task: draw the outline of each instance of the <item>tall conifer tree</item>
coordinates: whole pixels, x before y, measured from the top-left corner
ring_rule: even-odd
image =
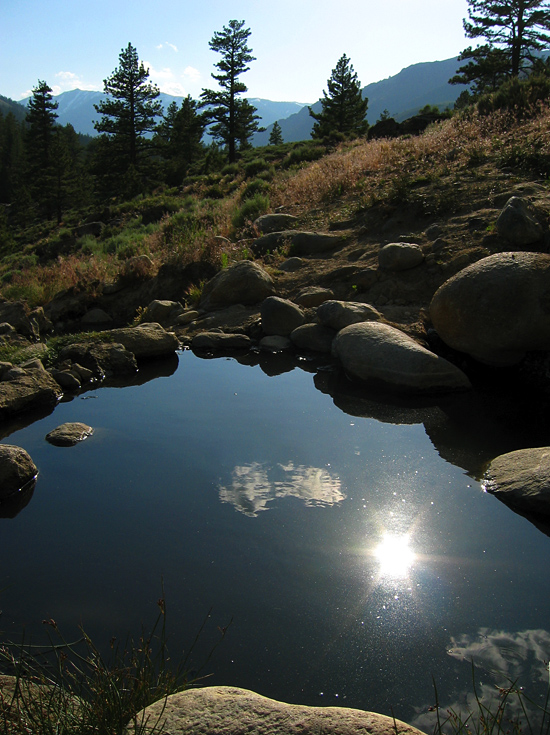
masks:
[[[54,201],[54,175],[53,144],[55,133],[58,103],[53,100],[52,90],[45,81],[39,80],[37,86],[32,91],[32,95],[29,101],[26,119],[27,126],[26,145],[27,160],[26,175],[27,185],[32,199],[39,207],[48,219],[52,217],[55,206]]]
[[[239,79],[240,75],[249,70],[248,64],[255,59],[247,43],[251,33],[249,29],[244,28],[245,21],[230,20],[221,32],[215,33],[209,44],[211,49],[221,54],[221,60],[215,64],[220,73],[211,75],[220,85],[220,91],[204,89],[201,95],[201,106],[207,108],[206,114],[212,126],[211,132],[215,139],[222,142],[226,147],[230,163],[236,161],[237,144],[246,145],[250,137],[258,128],[259,116],[255,115],[256,109],[245,100],[241,100],[238,96],[247,91],[246,85]]]
[[[311,137],[322,139],[337,133],[347,138],[359,137],[366,134],[368,127],[366,116],[368,105],[368,99],[362,97],[361,86],[356,73],[348,57],[344,54],[339,60],[327,82],[328,92],[323,91],[322,110],[318,114],[309,107],[309,113],[315,120]]]
[[[162,105],[158,98],[160,92],[157,86],[148,82],[149,72],[139,60],[137,51],[130,43],[119,55],[119,66],[104,82],[104,90],[107,98],[94,107],[102,117],[93,126],[108,139],[108,145],[103,144],[106,154],[104,160],[110,169],[109,173],[117,180],[122,175],[126,180],[126,194],[138,193],[148,173],[152,144],[149,136],[154,130],[156,125],[155,118],[162,114]]]
[[[548,47],[550,43],[550,3],[546,0],[468,0],[468,19],[464,19],[463,23],[466,36],[473,39],[485,39],[486,43],[475,48],[469,47],[459,56],[459,61],[468,60],[468,64],[459,68],[456,76],[451,79],[451,83],[474,83],[474,92],[493,91],[505,78],[517,77],[523,72],[530,72],[536,53]]]

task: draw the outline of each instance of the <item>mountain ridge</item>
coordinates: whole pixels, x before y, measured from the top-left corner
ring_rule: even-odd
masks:
[[[362,94],[369,99],[368,120],[372,125],[386,109],[398,122],[415,114],[427,104],[438,106],[441,110],[452,106],[462,91],[466,89],[466,85],[450,85],[448,81],[455,73],[459,65],[457,56],[442,61],[420,62],[406,67],[395,75],[363,87]],[[310,137],[313,121],[309,113],[307,104],[289,101],[274,101],[249,96],[248,101],[255,106],[261,119],[260,124],[267,130],[255,134],[252,139],[253,146],[267,145],[274,121],[280,122],[284,142],[304,141]],[[98,135],[92,123],[100,117],[93,106],[106,97],[103,92],[74,89],[53,97],[58,103],[58,123],[62,125],[71,124],[77,132],[92,136]],[[160,93],[160,99],[165,110],[172,101],[180,104],[184,97]],[[317,112],[322,109],[321,99],[311,105],[312,109]],[[23,100],[15,104],[25,106],[28,100]]]

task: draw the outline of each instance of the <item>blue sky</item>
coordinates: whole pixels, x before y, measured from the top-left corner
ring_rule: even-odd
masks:
[[[104,80],[118,65],[119,52],[130,42],[137,48],[140,58],[150,70],[150,79],[167,93],[197,97],[203,87],[217,88],[210,76],[219,57],[207,46],[211,37],[232,19],[243,20],[251,31],[249,42],[256,59],[242,79],[249,88],[246,96],[285,101],[314,102],[321,96],[331,71],[344,52],[350,58],[363,85],[383,79],[414,63],[446,59],[456,55],[470,43],[464,37],[462,20],[467,13],[467,0],[268,0],[166,0],[157,4],[133,0],[0,0],[0,94],[18,100],[28,95],[39,79],[47,82],[56,94],[74,88],[102,90]]]

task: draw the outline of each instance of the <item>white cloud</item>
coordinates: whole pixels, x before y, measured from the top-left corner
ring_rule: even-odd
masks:
[[[199,82],[201,78],[201,72],[194,67],[188,66],[183,70],[183,76],[187,78],[193,82]]]
[[[167,41],[165,42],[160,44],[155,47],[157,50],[161,50],[166,47],[167,47],[171,48],[174,52],[178,53],[178,49],[177,46]]]

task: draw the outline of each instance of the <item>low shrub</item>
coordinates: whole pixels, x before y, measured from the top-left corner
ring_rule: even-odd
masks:
[[[268,211],[270,204],[270,198],[266,195],[258,193],[243,202],[241,206],[236,209],[231,220],[233,227],[237,230],[254,221],[258,217]]]

